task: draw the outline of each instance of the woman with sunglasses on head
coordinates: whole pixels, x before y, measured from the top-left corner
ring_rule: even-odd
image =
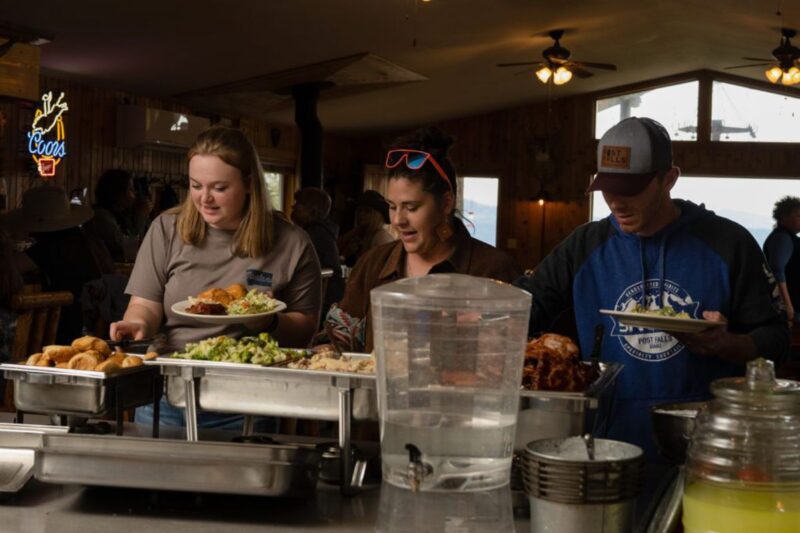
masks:
[[[375,287],[406,277],[414,277],[437,273],[459,273],[491,278],[510,283],[516,279],[520,272],[508,254],[473,238],[456,214],[457,188],[456,171],[446,155],[453,139],[436,128],[429,127],[397,139],[387,154],[385,165],[388,171],[387,197],[392,228],[399,236],[399,240],[373,248],[358,261],[350,275],[343,300],[327,314],[327,331],[341,349],[370,352],[373,347],[369,292]]]

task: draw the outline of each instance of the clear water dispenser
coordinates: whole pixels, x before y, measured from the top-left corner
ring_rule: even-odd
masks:
[[[523,363],[531,301],[530,294],[505,283],[459,274],[436,274],[418,278],[407,278],[371,290],[371,300],[377,365],[383,477],[386,482],[412,490],[439,491],[488,490],[508,484],[513,450]]]

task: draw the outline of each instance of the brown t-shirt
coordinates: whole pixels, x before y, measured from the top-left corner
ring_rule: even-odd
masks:
[[[345,295],[339,305],[343,311],[356,318],[366,317],[366,327],[365,352],[371,352],[373,347],[373,335],[371,325],[370,293],[371,289],[405,277],[404,269],[406,253],[400,240],[373,248],[360,258],[348,278]],[[522,275],[510,255],[470,236],[467,230],[460,221],[456,221],[453,236],[455,247],[453,252],[449,258],[433,266],[428,273],[458,273],[490,278],[509,283],[513,282]]]
[[[163,304],[165,321],[160,330],[167,337],[154,347],[160,354],[184,349],[186,342],[195,342],[212,336],[223,335],[238,337],[249,332],[243,326],[202,324],[171,312],[172,305],[213,287],[223,288],[236,283],[273,292],[274,297],[288,304],[286,311],[299,312],[319,316],[321,301],[321,279],[319,262],[306,233],[300,228],[278,217],[274,217],[274,237],[272,250],[263,257],[238,257],[231,253],[234,232],[208,227],[205,240],[200,246],[194,246],[183,242],[177,232],[175,214],[163,214],[153,222],[141,246],[126,290],[128,294]]]

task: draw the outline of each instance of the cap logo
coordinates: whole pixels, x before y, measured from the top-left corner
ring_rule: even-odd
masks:
[[[603,146],[601,154],[601,167],[623,169],[630,169],[631,161],[631,148],[624,146]]]

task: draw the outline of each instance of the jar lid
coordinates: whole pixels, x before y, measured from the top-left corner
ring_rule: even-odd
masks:
[[[788,380],[775,379],[774,362],[761,358],[748,362],[745,377],[726,378],[715,380],[711,386],[712,393],[717,397],[742,402],[757,401],[761,402],[800,403],[800,382]]]

